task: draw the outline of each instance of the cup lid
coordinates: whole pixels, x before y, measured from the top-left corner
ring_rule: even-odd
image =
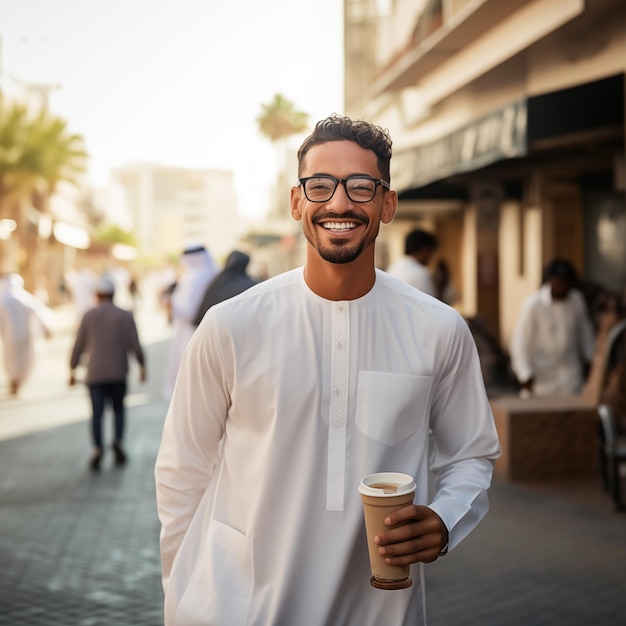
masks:
[[[382,497],[392,497],[407,493],[414,492],[416,488],[416,484],[411,476],[407,474],[395,472],[382,472],[371,474],[364,477],[361,481],[359,487],[360,494]],[[398,486],[395,492],[386,491],[382,488],[372,487],[372,485],[381,484],[386,483],[393,484]]]

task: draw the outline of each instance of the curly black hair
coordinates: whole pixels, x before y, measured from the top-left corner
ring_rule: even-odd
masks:
[[[377,155],[377,164],[383,180],[390,183],[390,161],[392,153],[392,142],[388,130],[382,128],[364,120],[354,120],[348,117],[334,114],[317,123],[312,133],[304,140],[297,153],[298,163],[298,175],[301,175],[304,160],[309,150],[314,146],[332,141],[350,140],[366,149],[371,150]]]
[[[578,278],[576,270],[574,266],[568,259],[557,257],[551,260],[544,268],[542,278],[544,282],[552,278],[556,278],[564,280],[571,284],[573,286],[577,286]]]

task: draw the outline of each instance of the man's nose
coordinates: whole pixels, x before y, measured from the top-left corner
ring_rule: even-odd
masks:
[[[335,203],[339,206],[343,205],[352,204],[352,202],[347,193],[346,186],[346,182],[340,181],[337,186],[333,195],[329,202],[330,203],[335,204]]]

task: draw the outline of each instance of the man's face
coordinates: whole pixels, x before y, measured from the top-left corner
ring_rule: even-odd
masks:
[[[393,219],[397,204],[397,197],[394,191],[383,192],[383,188],[379,185],[373,199],[365,203],[356,203],[349,200],[343,185],[339,184],[330,200],[322,203],[308,201],[301,186],[292,188],[291,195],[291,208],[292,218],[303,221],[303,232],[309,243],[325,261],[336,264],[350,263],[358,258],[364,250],[370,251],[373,259],[373,245],[379,231],[379,222],[388,223]],[[351,141],[331,141],[311,148],[305,158],[300,176],[330,175],[338,179],[356,175],[364,175],[380,179],[375,153]]]
[[[566,298],[572,286],[570,281],[562,278],[552,277],[549,280],[551,291],[552,298],[556,300],[560,300]]]
[[[416,254],[416,258],[419,263],[425,266],[429,264],[431,258],[434,252],[434,248],[424,248]]]

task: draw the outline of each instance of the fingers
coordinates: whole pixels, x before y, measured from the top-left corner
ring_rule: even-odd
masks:
[[[394,526],[402,524],[408,521],[414,521],[427,520],[436,514],[431,509],[425,506],[417,505],[409,505],[395,511],[385,519],[385,523],[389,526]]]
[[[390,526],[390,530],[378,534],[374,541],[380,546],[378,550],[381,555],[386,557],[386,562],[396,565],[405,565],[418,562],[430,562],[436,560],[440,554],[442,549],[448,543],[448,531],[439,516],[428,507],[417,505],[412,505],[395,512],[384,521]]]
[[[439,556],[441,552],[438,542],[434,542],[425,537],[424,537],[400,544],[393,544],[379,548],[379,554],[385,557],[385,562],[394,565],[408,565],[420,562],[427,563],[435,561]]]
[[[392,530],[382,533],[386,535],[390,533],[400,536],[404,535],[408,532],[407,525],[413,526],[418,525],[420,530],[425,532],[441,530],[442,521],[439,517],[433,510],[426,506],[420,505],[410,505],[395,511],[385,519],[385,524],[389,526]]]

